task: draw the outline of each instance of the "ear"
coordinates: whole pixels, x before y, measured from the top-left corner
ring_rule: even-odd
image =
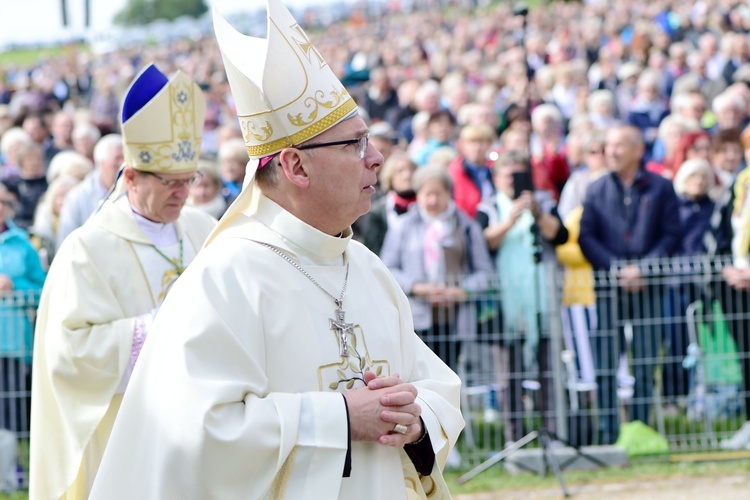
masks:
[[[126,165],[123,171],[122,175],[126,183],[128,190],[132,190],[135,185],[134,179],[136,174],[135,169],[128,165]]]
[[[305,161],[305,153],[295,148],[286,148],[279,153],[279,161],[284,175],[291,183],[300,188],[307,188],[310,183],[309,167]]]

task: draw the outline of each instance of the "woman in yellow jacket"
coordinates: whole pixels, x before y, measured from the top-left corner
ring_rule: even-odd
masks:
[[[585,258],[578,243],[581,216],[583,211],[583,206],[578,206],[569,213],[564,221],[569,235],[567,242],[557,247],[556,251],[559,262],[564,266],[562,301],[563,331],[566,349],[576,353],[578,373],[578,380],[569,382],[588,384],[595,384],[594,362],[589,337],[589,332],[596,329],[597,323],[593,268]]]
[[[588,333],[597,329],[596,297],[595,293],[593,268],[585,258],[578,243],[583,206],[578,206],[570,211],[564,222],[569,234],[568,241],[556,248],[558,260],[564,267],[562,298],[562,325],[566,349],[576,353],[578,380],[573,382],[579,384],[579,390],[584,390],[587,385],[595,383],[594,362]],[[635,381],[630,374],[626,353],[621,353],[617,376],[620,397],[627,398],[630,394]]]

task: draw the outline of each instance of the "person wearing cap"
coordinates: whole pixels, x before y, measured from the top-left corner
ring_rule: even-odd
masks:
[[[205,104],[201,90],[189,77],[178,71],[170,80],[151,64],[137,76],[124,98],[122,109],[122,137],[124,145],[124,169],[110,196],[91,218],[64,241],[50,269],[38,310],[33,367],[30,458],[30,498],[87,498],[125,389],[144,342],[151,333],[151,321],[168,291],[197,253],[216,221],[203,212],[184,207],[197,168]]]
[[[208,498],[369,499],[450,498],[441,470],[464,425],[459,407],[460,380],[415,334],[408,300],[384,264],[360,243],[351,240],[351,223],[368,210],[382,156],[368,141],[367,128],[353,100],[288,11],[278,0],[268,0],[268,39],[242,36],[214,11],[214,26],[250,158],[244,188],[163,305],[124,399],[92,492],[92,499],[147,498],[203,499]]]

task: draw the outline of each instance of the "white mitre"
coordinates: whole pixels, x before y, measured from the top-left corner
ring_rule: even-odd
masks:
[[[154,64],[150,64],[136,76],[124,96],[120,115],[124,165],[128,165],[137,170],[161,174],[187,173],[197,171],[206,107],[205,97],[199,86],[183,72],[178,70],[169,79]],[[115,186],[105,199],[114,201],[124,194],[127,188],[121,167]]]
[[[135,77],[123,99],[121,114],[121,129],[124,145],[123,154],[125,163],[138,170],[159,173],[180,173],[193,172],[197,169],[200,152],[206,105],[203,92],[197,84],[183,72],[178,70],[169,79],[152,64],[145,68]]]
[[[255,210],[258,194],[254,179],[261,158],[266,158],[279,152],[284,148],[300,144],[331,128],[357,111],[355,102],[286,7],[277,0],[267,0],[267,39],[245,36],[236,30],[213,8],[214,28],[250,160],[247,166],[243,190],[206,241],[205,246],[240,213],[251,215]]]

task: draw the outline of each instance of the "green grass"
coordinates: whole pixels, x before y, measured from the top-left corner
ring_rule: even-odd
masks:
[[[76,52],[89,50],[87,45],[83,44],[69,44],[51,47],[27,49],[18,49],[0,52],[0,67],[14,65],[32,65],[42,60],[68,54],[71,55]]]
[[[722,461],[690,463],[672,463],[663,458],[657,459],[633,459],[628,467],[591,470],[578,470],[564,471],[563,476],[567,486],[573,487],[589,484],[619,482],[633,480],[644,480],[657,478],[711,476],[750,473],[750,460]],[[453,494],[474,493],[492,491],[559,488],[556,478],[551,472],[544,477],[530,473],[512,475],[505,472],[502,464],[497,464],[460,486],[456,480],[466,471],[448,471],[445,475],[448,486]],[[715,454],[718,460],[721,454]]]
[[[20,491],[22,492],[18,492],[11,494],[4,494],[0,493],[0,500],[27,500],[28,498],[28,492],[26,491]]]
[[[627,481],[662,479],[673,477],[694,477],[723,476],[737,474],[750,474],[750,460],[721,461],[722,453],[713,454],[716,461],[689,462],[673,463],[667,457],[632,459],[628,467],[591,470],[572,470],[563,472],[564,479],[568,488],[575,488],[584,485],[613,483]],[[492,491],[554,489],[559,487],[555,477],[551,472],[545,477],[530,473],[514,475],[508,474],[501,463],[493,466],[461,486],[456,480],[467,471],[449,471],[445,473],[446,480],[452,494],[478,493]],[[12,494],[0,494],[0,500],[28,500],[28,492],[22,491]]]

